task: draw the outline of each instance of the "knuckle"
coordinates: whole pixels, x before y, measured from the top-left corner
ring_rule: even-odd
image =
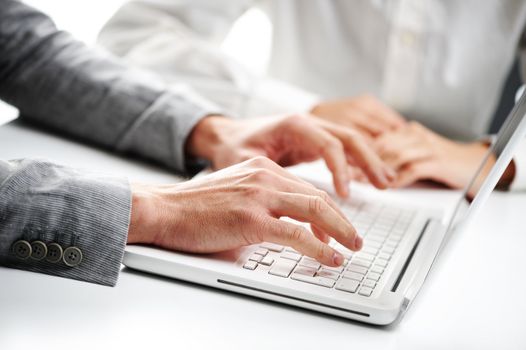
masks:
[[[265,190],[261,187],[253,185],[244,185],[246,186],[241,186],[241,189],[243,193],[243,196],[253,199],[259,199],[263,197],[265,193]]]
[[[323,147],[323,149],[329,150],[337,152],[343,152],[344,148],[342,143],[338,140],[335,138],[329,138],[324,142]]]
[[[299,243],[303,241],[305,236],[305,230],[304,228],[300,226],[296,226],[290,233],[289,238],[291,242],[295,242]]]
[[[316,254],[315,258],[318,260],[320,260],[324,258],[324,257],[328,255],[327,253],[327,249],[326,249],[325,245],[320,243],[319,245],[318,243],[316,250]]]
[[[325,211],[325,202],[321,196],[311,196],[309,199],[309,209],[312,214],[317,215],[318,215]]]
[[[284,125],[287,127],[293,127],[305,122],[306,120],[307,119],[303,116],[299,114],[294,114],[288,116],[283,119],[282,125]]]
[[[249,176],[249,178],[253,181],[257,183],[265,183],[269,181],[274,175],[274,173],[268,169],[264,168],[258,168],[251,172]]]
[[[270,159],[266,158],[268,157],[261,156],[257,156],[252,158],[248,161],[252,166],[257,167],[268,167],[271,163]]]
[[[331,201],[331,198],[327,192],[323,190],[318,190],[318,194],[320,198],[321,197],[323,201],[327,202],[327,203]]]

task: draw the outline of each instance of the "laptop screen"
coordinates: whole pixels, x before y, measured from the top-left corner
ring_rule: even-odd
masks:
[[[520,142],[526,142],[524,139],[526,135],[526,92],[523,92],[521,96],[508,116],[505,122],[500,129],[499,133],[492,141],[487,153],[481,163],[471,180],[464,190],[462,197],[459,201],[452,215],[448,225],[446,236],[443,242],[444,244],[457,226],[466,221],[482,204],[487,198],[496,186],[500,178],[508,166]]]

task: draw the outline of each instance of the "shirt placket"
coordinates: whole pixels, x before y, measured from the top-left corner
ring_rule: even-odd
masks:
[[[419,77],[422,73],[426,10],[428,0],[399,0],[394,8],[389,37],[384,70],[384,77],[382,87],[382,98],[387,104],[400,111],[404,111],[410,109],[414,104],[417,97]]]

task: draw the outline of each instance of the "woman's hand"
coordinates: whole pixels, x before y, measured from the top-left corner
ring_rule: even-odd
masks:
[[[205,253],[217,252],[266,241],[286,245],[329,266],[338,266],[343,263],[344,257],[328,245],[329,237],[333,237],[343,245],[353,250],[360,250],[362,241],[351,224],[326,193],[290,174],[269,159],[262,157],[258,157],[201,178],[169,186],[132,185],[133,201],[128,243],[138,243],[151,244],[168,249],[188,252]],[[311,224],[313,234],[303,226],[278,219],[285,216]]]
[[[466,186],[481,163],[488,150],[488,146],[482,142],[464,143],[452,141],[437,134],[416,122],[411,122],[404,127],[395,131],[383,134],[375,142],[375,148],[384,161],[397,171],[398,175],[396,180],[392,182],[392,187],[404,187],[420,180],[432,180],[446,185],[452,188],[459,189]],[[493,156],[482,171],[486,176],[495,161]]]
[[[371,139],[389,131],[395,130],[405,125],[406,121],[399,113],[384,104],[372,95],[361,95],[355,97],[323,102],[314,107],[311,111],[312,114],[318,117],[332,122],[338,125],[348,127],[362,133],[366,138]]]
[[[294,115],[292,116],[266,117],[241,120],[234,120],[218,116],[211,116],[204,119],[195,127],[187,142],[187,152],[192,155],[210,160],[215,169],[220,169],[256,156],[265,156],[282,166],[288,166],[303,162],[308,162],[323,158],[332,174],[336,191],[340,196],[344,197],[348,195],[348,184],[351,178],[349,166],[351,164],[361,168],[372,184],[379,188],[386,188],[394,178],[394,172],[386,166],[378,156],[357,132],[320,119],[307,116]]]

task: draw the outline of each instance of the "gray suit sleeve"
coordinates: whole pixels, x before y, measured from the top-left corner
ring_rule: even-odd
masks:
[[[168,90],[156,76],[137,70],[132,70],[117,59],[104,52],[89,48],[72,38],[69,34],[57,30],[52,21],[44,14],[20,2],[11,0],[0,0],[0,98],[20,109],[22,117],[113,150],[132,153],[154,160],[180,172],[186,171],[184,146],[187,137],[197,122],[206,115],[221,113],[219,108],[184,88]]]
[[[131,196],[127,180],[71,169],[41,160],[16,160],[8,162],[0,160],[0,264],[4,266],[43,273],[111,286],[115,285],[119,273],[127,235],[131,205]],[[32,256],[23,260],[16,256],[12,248],[14,243],[21,240],[30,242],[40,241],[46,244],[57,243],[64,249],[70,246],[79,247],[83,256],[81,263],[74,267],[67,266],[63,260],[50,262],[45,258],[36,260]]]

